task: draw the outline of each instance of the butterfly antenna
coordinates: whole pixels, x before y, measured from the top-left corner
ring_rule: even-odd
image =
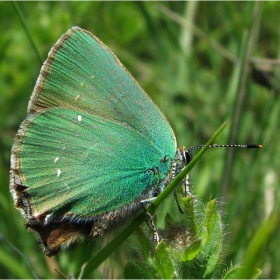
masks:
[[[263,146],[258,144],[229,144],[223,145],[213,144],[208,147],[210,148],[263,148]],[[203,145],[196,145],[198,146],[194,146],[187,149],[189,151],[202,149],[205,146]]]

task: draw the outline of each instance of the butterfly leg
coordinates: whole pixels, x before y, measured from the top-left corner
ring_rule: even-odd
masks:
[[[153,240],[155,244],[158,244],[160,240],[159,235],[156,228],[154,221],[154,218],[146,208],[144,205],[144,204],[149,203],[151,203],[155,198],[151,199],[146,199],[142,201],[141,200],[141,204],[148,217],[146,221],[147,226],[153,231]]]
[[[154,197],[146,199],[140,201],[142,205],[145,209],[146,210],[146,208],[144,206],[144,205],[152,203],[156,198],[157,197]]]
[[[191,188],[191,186],[189,174],[187,174],[185,178],[184,187],[184,196],[193,196],[191,192],[190,186]]]

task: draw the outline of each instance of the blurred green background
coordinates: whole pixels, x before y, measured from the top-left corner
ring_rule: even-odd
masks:
[[[95,34],[113,51],[160,108],[168,119],[176,134],[178,143],[187,147],[204,143],[226,119],[229,123],[217,140],[218,144],[244,143],[264,144],[264,150],[229,149],[210,149],[190,173],[194,194],[204,203],[215,196],[219,200],[224,223],[224,250],[221,271],[232,264],[241,264],[248,244],[257,230],[272,212],[278,214],[280,157],[279,138],[279,119],[280,11],[280,2],[78,2],[42,2],[18,2],[29,31],[44,61],[51,47],[70,27],[77,25]],[[31,45],[11,2],[0,2],[0,162],[0,278],[34,278],[34,273],[40,278],[56,278],[61,277],[54,269],[56,268],[68,277],[74,273],[111,238],[110,234],[89,244],[77,244],[54,258],[45,258],[32,234],[26,231],[23,219],[15,208],[9,190],[9,169],[10,151],[16,131],[26,115],[27,105],[41,67],[41,63]],[[261,252],[259,266],[265,278],[280,278],[279,260],[280,226],[276,225]],[[90,276],[101,278],[123,278],[123,266],[131,257],[130,241],[125,243]],[[159,210],[158,227],[168,209],[174,216],[179,215],[174,201],[171,197]]]

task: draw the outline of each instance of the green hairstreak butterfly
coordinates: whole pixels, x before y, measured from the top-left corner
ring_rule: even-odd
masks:
[[[89,32],[78,27],[73,27],[59,39],[49,52],[48,57],[42,67],[28,105],[28,115],[19,128],[12,150],[10,178],[10,188],[16,206],[27,220],[26,227],[34,232],[43,245],[46,255],[52,256],[72,243],[81,240],[87,236],[97,237],[123,223],[141,209],[141,201],[155,197],[189,161],[188,149],[177,149],[175,136],[167,120],[118,59],[101,41]]]

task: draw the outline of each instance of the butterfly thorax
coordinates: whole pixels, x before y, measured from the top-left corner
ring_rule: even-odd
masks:
[[[191,159],[191,155],[186,147],[182,146],[176,150],[176,153],[174,159],[173,159],[171,168],[166,180],[164,183],[164,188],[179,174],[190,161]],[[188,174],[182,182],[181,185],[184,185],[186,195],[189,194],[190,194],[189,187],[189,176]]]

